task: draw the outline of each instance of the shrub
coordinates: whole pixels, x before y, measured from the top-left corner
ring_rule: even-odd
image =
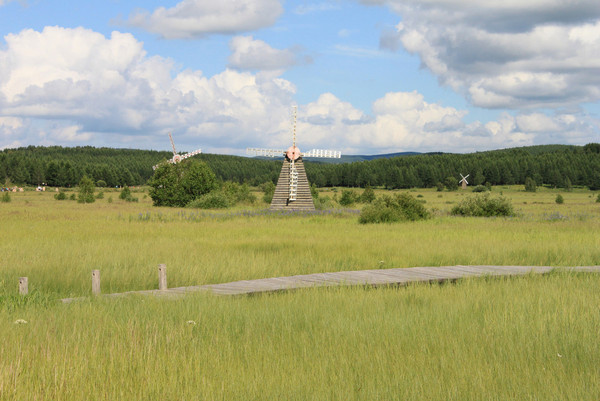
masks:
[[[313,199],[315,207],[318,210],[322,210],[329,209],[333,208],[333,203],[332,199],[328,196],[321,196],[321,197],[314,199]]]
[[[555,197],[555,202],[558,204],[562,204],[564,203],[564,199],[562,195],[561,194],[557,194],[556,199]]]
[[[600,193],[599,193],[596,199],[596,203],[600,203]]]
[[[261,189],[264,193],[263,197],[263,201],[269,205],[272,201],[276,187],[274,183],[270,181],[267,182],[261,185]]]
[[[352,205],[356,202],[358,198],[354,191],[349,189],[343,189],[342,192],[341,196],[339,200],[339,204],[342,206],[347,207]]]
[[[315,200],[319,198],[319,191],[318,187],[314,184],[311,184],[310,186],[311,194],[312,197],[314,201]]]
[[[474,187],[473,186],[472,192],[485,192],[489,190],[485,185],[478,185]]]
[[[107,200],[108,203],[112,203],[113,201],[112,196],[109,196]]]
[[[389,196],[385,195],[376,199],[369,205],[365,206],[361,212],[359,219],[359,223],[363,224],[370,223],[386,223],[404,221],[413,221],[426,219],[430,217],[430,213],[425,209],[424,204],[405,192],[394,196]]]
[[[96,183],[96,186],[102,188],[106,187],[107,185],[106,181],[102,180],[98,180]]]
[[[1,198],[1,200],[3,203],[7,203],[11,202],[10,192],[4,192],[4,193]]]
[[[65,192],[61,191],[53,196],[57,200],[63,200],[67,199],[67,196]]]
[[[198,198],[190,202],[185,206],[190,208],[209,209],[222,209],[227,208],[231,206],[230,200],[226,194],[221,191],[213,191]]]
[[[436,190],[439,192],[442,192],[444,189],[444,184],[441,182],[437,182],[436,186]]]
[[[484,217],[501,216],[509,216],[514,215],[513,207],[509,200],[503,197],[491,198],[488,193],[480,195],[471,196],[465,199],[451,209],[451,215]]]
[[[103,199],[104,197],[104,191],[102,190],[100,190],[96,196],[96,199]]]
[[[228,181],[221,184],[221,191],[228,199],[230,205],[232,206],[240,202],[252,204],[256,201],[256,196],[250,192],[250,187],[246,184],[241,185],[235,182]]]
[[[87,176],[83,176],[83,177],[79,183],[79,192],[77,201],[80,203],[91,203],[95,202],[94,192],[95,188],[93,180]]]
[[[77,200],[76,195],[73,193],[72,193],[69,198],[69,199],[74,201]]]
[[[448,191],[454,191],[458,190],[458,182],[455,177],[449,176],[444,180],[444,184]]]
[[[532,178],[528,177],[527,177],[525,181],[525,191],[528,192],[536,192],[537,188],[537,184],[536,183]]]
[[[212,191],[216,186],[216,179],[215,175],[209,167],[203,162],[189,159],[183,162],[175,164],[167,163],[163,163],[155,170],[154,174],[148,182],[150,186],[149,195],[152,198],[154,206],[162,206],[181,207],[185,206],[194,200]]]
[[[376,196],[374,190],[369,186],[367,186],[364,190],[362,194],[360,196],[359,201],[362,203],[371,203],[375,200]]]
[[[128,186],[124,186],[121,191],[119,195],[119,199],[124,200],[125,200],[129,197],[131,197],[131,192]]]

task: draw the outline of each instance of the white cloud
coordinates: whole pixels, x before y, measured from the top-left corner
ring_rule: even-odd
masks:
[[[184,0],[171,8],[159,7],[151,13],[145,10],[139,10],[132,14],[127,21],[129,25],[139,27],[168,39],[204,37],[212,34],[235,34],[255,30],[273,25],[283,12],[283,8],[279,0],[223,0],[217,1],[195,0]]]
[[[243,70],[260,70],[283,71],[301,62],[294,51],[290,49],[274,49],[264,41],[255,39],[251,36],[236,36],[230,40],[229,46],[232,53],[228,60],[230,67]],[[308,61],[305,57],[303,61]]]
[[[173,131],[178,150],[190,150],[200,147],[206,152],[241,153],[246,146],[283,148],[290,145],[290,107],[294,102],[295,86],[272,71],[254,73],[227,69],[209,78],[196,70],[175,71],[172,60],[146,54],[141,43],[129,34],[113,32],[109,38],[91,30],[48,27],[41,32],[27,30],[6,36],[4,45],[0,50],[0,148],[30,145],[69,145],[119,146],[166,149],[168,145],[167,131]],[[586,143],[598,140],[599,121],[582,113],[545,114],[537,112],[501,116],[498,120],[486,123],[466,122],[467,111],[428,102],[419,92],[391,92],[373,102],[371,116],[330,93],[321,94],[315,101],[299,106],[298,121],[298,142],[301,149],[322,148],[338,149],[348,153],[383,153],[407,150],[461,152],[545,143]],[[242,45],[232,47],[232,51],[258,44],[251,38],[242,38]],[[278,52],[262,42],[263,49]],[[516,75],[510,79],[525,79]]]
[[[383,31],[380,46],[393,51],[400,43],[409,52],[419,55],[424,66],[431,70],[443,83],[464,94],[477,106],[491,108],[523,109],[569,107],[584,102],[594,102],[600,100],[600,33],[600,3],[596,0],[584,0],[573,3],[560,0],[505,1],[449,0],[386,0],[385,4],[402,16],[402,22],[398,24],[396,33]],[[363,0],[366,4],[381,4],[384,2]]]
[[[196,143],[203,138],[215,147],[225,146],[254,137],[259,132],[268,134],[281,128],[278,116],[287,114],[295,88],[290,82],[266,73],[255,74],[226,70],[212,77],[206,77],[199,71],[186,70],[176,73],[171,60],[147,56],[142,45],[132,35],[115,32],[108,38],[91,30],[48,27],[41,32],[27,30],[5,37],[6,45],[0,52],[0,116],[37,119],[67,122],[61,131],[47,130],[47,136],[59,142],[97,140],[103,136],[118,133],[137,136],[161,134],[169,130],[179,130],[181,140]],[[227,117],[230,124],[217,123]],[[142,142],[146,146],[151,146],[150,142]]]

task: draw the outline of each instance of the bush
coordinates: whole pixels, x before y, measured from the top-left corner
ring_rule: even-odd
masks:
[[[454,191],[458,190],[458,182],[455,177],[449,176],[444,180],[444,184],[448,191]]]
[[[104,191],[102,190],[100,190],[96,196],[96,199],[103,199],[104,197]]]
[[[256,200],[256,196],[250,192],[250,187],[246,184],[241,185],[235,182],[227,181],[221,185],[221,191],[228,199],[229,204],[232,206],[240,202],[249,204],[253,204]]]
[[[349,189],[343,189],[342,192],[339,202],[340,205],[346,207],[353,205],[358,199],[358,198],[354,191]]]
[[[207,209],[221,209],[228,208],[232,205],[227,195],[221,191],[213,191],[198,198],[190,202],[186,207],[190,208]]]
[[[69,198],[69,199],[74,201],[77,200],[76,195],[73,193],[72,193]]]
[[[537,184],[536,183],[532,178],[528,177],[527,177],[525,181],[525,191],[528,192],[536,192],[537,188]]]
[[[562,195],[561,194],[557,194],[556,199],[555,197],[555,202],[558,204],[562,204],[564,203],[564,199]]]
[[[10,192],[4,192],[4,193],[1,198],[1,202],[6,203],[12,202],[11,201]]]
[[[322,210],[329,209],[333,208],[333,203],[332,199],[328,196],[321,196],[321,197],[314,199],[313,200],[316,209],[318,210]]]
[[[96,183],[96,186],[102,188],[106,187],[107,185],[106,181],[102,180],[98,180]]]
[[[77,198],[78,203],[91,203],[95,202],[94,192],[95,186],[93,180],[87,176],[84,176],[79,183],[79,189],[78,200]]]
[[[53,196],[57,200],[63,200],[67,199],[67,196],[65,192],[61,191]]]
[[[125,200],[130,197],[131,197],[131,192],[128,186],[124,186],[121,191],[119,195],[119,199],[124,200]]]
[[[132,196],[130,188],[128,186],[124,186],[119,195],[119,199],[126,200],[124,201],[131,202],[137,202],[140,200],[139,199]]]
[[[472,192],[485,192],[489,190],[487,186],[483,185],[478,185],[474,187],[473,186]]]
[[[441,182],[437,182],[436,187],[437,192],[442,192],[444,189],[444,184]]]
[[[404,193],[393,196],[385,195],[376,199],[369,205],[365,206],[361,212],[359,219],[359,223],[363,224],[370,223],[387,223],[403,221],[413,221],[426,219],[430,217],[430,213],[425,209],[424,204],[408,194]]]
[[[360,196],[359,201],[362,203],[371,203],[375,200],[376,196],[374,190],[369,186],[367,186],[364,190],[362,194]]]
[[[267,182],[261,185],[261,189],[264,193],[263,197],[263,201],[269,205],[272,201],[276,187],[274,183],[270,181]]]
[[[167,163],[162,164],[155,170],[154,174],[148,182],[150,186],[149,194],[153,201],[153,206],[162,206],[181,207],[185,206],[194,200],[212,191],[216,186],[216,179],[215,175],[209,167],[203,161],[189,160],[175,164]]]
[[[451,209],[451,215],[484,217],[501,216],[510,216],[514,215],[513,207],[509,200],[503,197],[491,198],[488,193],[485,194],[472,196],[465,199]]]
[[[596,203],[600,203],[600,193],[599,193],[596,199]]]

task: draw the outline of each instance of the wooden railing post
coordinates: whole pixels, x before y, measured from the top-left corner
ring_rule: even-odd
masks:
[[[100,275],[100,270],[93,270],[92,273],[92,293],[93,295],[97,295],[101,294]]]
[[[166,264],[159,264],[158,266],[159,280],[159,290],[167,290],[167,281],[166,268]]]
[[[28,277],[20,277],[19,280],[19,294],[22,295],[27,295],[28,293]]]

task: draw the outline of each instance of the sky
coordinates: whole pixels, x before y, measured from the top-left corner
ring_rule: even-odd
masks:
[[[292,144],[292,107],[297,106],[297,143],[301,150],[320,149],[340,150],[344,154],[376,154],[411,151],[464,153],[542,144],[583,144],[600,141],[600,2],[596,0],[218,0],[85,0],[0,0],[0,149],[28,146],[86,146],[170,150],[169,131],[179,152],[200,149],[205,153],[244,155],[247,147],[285,149]]]

